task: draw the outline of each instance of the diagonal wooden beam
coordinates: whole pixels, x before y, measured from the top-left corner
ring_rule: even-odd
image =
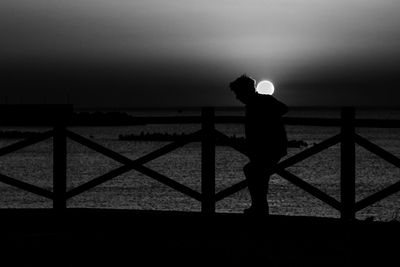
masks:
[[[0,182],[13,186],[18,188],[32,193],[38,195],[45,197],[49,199],[53,199],[53,192],[44,189],[30,184],[19,180],[15,179],[3,174],[0,174]]]
[[[133,166],[124,165],[110,171],[109,172],[91,180],[74,188],[70,190],[66,193],[66,199],[68,199],[80,194],[94,187],[112,179],[129,171],[133,169]]]
[[[278,170],[277,173],[279,175],[290,182],[307,192],[325,203],[329,205],[337,210],[341,210],[342,206],[340,202],[325,193],[317,188],[304,181],[295,175],[285,170]]]
[[[77,142],[114,160],[123,164],[131,164],[132,160],[114,151],[94,142],[71,131],[67,130],[67,137]],[[135,163],[140,164],[144,164],[150,161],[170,152],[189,143],[197,140],[201,135],[201,131],[197,131],[197,132],[190,134],[175,142],[166,145],[154,151],[149,153],[146,155],[134,160]]]
[[[197,200],[202,201],[202,195],[196,191],[175,181],[174,180],[146,167],[136,163],[132,161],[131,164],[124,165],[113,170],[89,181],[72,189],[66,193],[66,199],[73,197],[101,184],[127,172],[133,170],[140,172],[162,183],[176,190]]]
[[[125,165],[90,181],[74,189],[70,190],[67,194],[68,198],[83,192],[88,189],[105,182],[117,176],[133,169],[142,173],[172,188],[193,198],[201,201],[202,198],[201,194],[177,182],[142,165],[147,162],[164,154],[177,148],[176,146],[190,142],[202,133],[198,132],[195,133],[181,142],[175,142],[151,153],[141,158],[134,160],[129,159],[129,158],[115,152],[79,135],[69,131],[67,131],[67,136],[72,139],[92,149],[117,161]]]
[[[0,156],[2,156],[16,151],[26,147],[45,140],[53,136],[53,130],[50,130],[39,134],[38,136],[32,137],[7,146],[2,148],[0,148]]]
[[[172,179],[141,165],[132,162],[132,164],[124,165],[113,170],[89,181],[72,189],[66,193],[66,199],[71,198],[105,182],[110,180],[131,170],[135,170],[144,174],[176,190],[197,200],[201,201],[202,197],[200,193],[185,186],[177,182]]]
[[[382,148],[368,140],[357,134],[355,136],[355,142],[359,145],[363,147],[372,153],[378,156],[397,167],[400,168],[400,159],[391,153]]]
[[[368,140],[357,134],[355,136],[355,140],[357,144],[363,147],[372,153],[378,156],[397,167],[400,168],[400,159],[391,153],[382,148]],[[400,181],[389,186],[384,189],[369,196],[359,201],[355,205],[355,210],[358,211],[367,207],[391,195],[400,191]]]
[[[358,211],[363,209],[387,197],[400,191],[400,181],[397,182],[387,187],[382,190],[371,195],[359,201],[355,204],[355,211]]]
[[[153,170],[142,165],[137,165],[139,166],[134,167],[135,170],[152,178],[178,191],[199,201],[203,201],[203,195],[198,192],[186,186],[179,183],[174,180],[159,173]]]
[[[328,139],[321,142],[321,143],[317,144],[312,147],[301,152],[279,163],[275,169],[271,173],[277,173],[277,171],[282,170],[299,162],[320,152],[323,150],[328,148],[340,142],[341,138],[340,133]],[[216,201],[219,201],[247,187],[247,180],[242,181],[222,190],[215,195]],[[239,152],[246,155],[245,149],[231,140],[227,136],[220,132],[216,130],[216,135],[220,138],[224,140],[229,145],[235,149]]]
[[[339,210],[341,209],[341,203],[335,199],[323,192],[317,188],[309,184],[298,177],[285,170],[278,170],[276,173],[285,179],[317,198],[336,209]],[[248,181],[244,180],[240,182],[224,190],[223,190],[216,194],[216,201],[219,201],[226,197],[239,191],[243,189],[247,186],[247,182]]]
[[[283,161],[278,164],[277,169],[284,169],[295,164],[324,150],[334,145],[338,144],[341,140],[341,134],[336,135],[331,137],[309,148],[304,150],[297,154]],[[222,133],[216,130],[215,134],[230,146],[242,154],[247,155],[247,152],[245,148],[239,145],[235,142],[229,139],[229,137]]]
[[[239,182],[227,188],[226,188],[215,194],[215,200],[216,202],[221,200],[229,196],[234,194],[239,191],[242,190],[248,186],[248,184],[247,180],[243,180]]]
[[[183,137],[181,137],[176,141],[172,143],[166,145],[141,157],[137,159],[133,160],[137,163],[140,164],[144,164],[164,155],[173,151],[189,143],[199,141],[202,135],[202,131],[200,130]]]
[[[67,137],[91,149],[112,159],[120,163],[125,164],[129,164],[133,161],[132,160],[116,152],[101,145],[90,140],[71,131],[67,130],[66,131]]]
[[[293,156],[284,160],[278,164],[277,169],[284,169],[304,160],[334,145],[338,144],[341,140],[341,136],[342,135],[338,134],[317,144],[305,150],[304,150]]]

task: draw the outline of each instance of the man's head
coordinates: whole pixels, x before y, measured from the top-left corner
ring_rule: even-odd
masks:
[[[232,82],[229,85],[232,91],[236,94],[236,98],[240,101],[246,104],[248,101],[256,92],[255,86],[256,82],[253,78],[246,76],[248,75],[243,75],[238,78]]]

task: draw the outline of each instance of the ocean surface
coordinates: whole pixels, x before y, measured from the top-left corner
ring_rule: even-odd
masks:
[[[169,210],[200,211],[200,203],[136,171],[131,171],[68,200],[68,207],[114,208],[122,209]],[[118,135],[144,132],[179,133],[189,133],[201,129],[199,124],[175,125],[151,125],[108,127],[69,127],[69,129],[125,156],[135,159],[167,144],[168,142],[118,141]],[[0,158],[0,173],[1,173],[52,191],[52,138]],[[277,175],[273,175],[270,182],[269,195],[270,210],[272,214],[340,217],[339,212]],[[286,169],[340,201],[340,146],[336,145]],[[201,184],[201,156],[199,143],[191,143],[144,165],[200,192]],[[356,199],[360,200],[398,181],[400,177],[399,169],[356,145]],[[68,139],[68,153],[67,164],[68,190],[120,166],[119,163]],[[217,146],[216,151],[216,192],[244,179],[242,168],[248,161],[245,156],[226,146]],[[17,188],[0,183],[0,208],[52,208],[52,201]],[[356,128],[357,133],[397,156],[400,156],[400,129]],[[289,140],[303,140],[311,146],[339,133],[339,127],[295,126],[286,126]],[[384,221],[399,219],[400,203],[399,194],[395,194],[357,213],[357,218],[363,219],[369,217]],[[241,212],[250,205],[249,192],[245,189],[215,204],[218,212]],[[340,110],[336,108],[292,108],[287,117],[340,118]],[[357,118],[400,119],[400,109],[368,109],[357,109]],[[198,115],[199,111],[194,109],[184,110],[147,110],[125,111],[136,116],[145,116]],[[237,124],[218,124],[215,128],[228,135],[244,136],[243,125]],[[0,130],[45,131],[47,128],[9,127],[1,127]],[[243,110],[223,110],[219,109],[216,115],[243,115]],[[290,148],[287,158],[299,152],[307,148]],[[19,140],[0,140],[0,148],[13,143]]]

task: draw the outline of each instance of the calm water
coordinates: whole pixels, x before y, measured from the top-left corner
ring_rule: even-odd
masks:
[[[131,171],[67,201],[69,207],[87,207],[133,209],[200,210],[200,203],[157,182],[135,171]],[[70,127],[69,129],[130,158],[135,159],[166,144],[165,142],[140,142],[118,141],[118,134],[124,134],[146,132],[192,132],[199,129],[199,125],[148,125],[144,126],[114,127]],[[0,172],[9,176],[52,190],[52,139],[45,141],[6,156],[1,157]],[[271,179],[269,199],[272,214],[280,214],[324,216],[339,217],[338,212],[275,174]],[[340,156],[339,144],[287,169],[338,200],[339,200]],[[145,165],[195,190],[200,191],[200,143],[191,143]],[[397,181],[399,176],[399,170],[358,146],[356,147],[357,201]],[[120,166],[120,164],[72,141],[68,141],[68,188],[72,188]],[[246,157],[228,147],[217,147],[216,162],[216,180],[217,192],[243,179],[242,167],[247,161]],[[22,208],[51,207],[51,201],[0,183],[0,208]],[[400,129],[381,129],[364,128],[356,129],[358,133],[396,155],[400,156]],[[289,139],[303,140],[312,145],[338,133],[339,129],[335,127],[288,126],[287,130]],[[358,218],[373,216],[380,220],[390,220],[397,217],[398,209],[400,203],[399,194],[395,195],[357,213]],[[240,212],[249,205],[249,196],[247,190],[243,190],[217,203],[217,211],[222,212]],[[336,109],[293,109],[288,116],[316,117],[339,117],[340,112]],[[400,110],[357,110],[357,116],[361,118],[400,119]],[[243,135],[243,125],[217,125],[217,129],[229,135]],[[146,112],[135,111],[133,115],[194,115],[197,111],[184,111],[180,113],[160,111]],[[304,149],[290,148],[288,157]],[[16,141],[0,140],[1,147]],[[46,130],[42,129],[17,128],[21,130]],[[240,114],[240,111],[221,113],[228,114]]]

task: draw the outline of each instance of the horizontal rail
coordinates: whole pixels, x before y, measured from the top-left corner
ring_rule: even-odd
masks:
[[[201,116],[171,116],[169,117],[133,117],[134,121],[131,124],[127,123],[123,125],[135,125],[158,124],[201,124]],[[289,125],[316,126],[333,127],[337,127],[341,126],[341,118],[313,118],[291,117],[284,117],[283,120],[284,124]],[[378,128],[400,128],[400,120],[382,119],[355,119],[355,127]],[[245,116],[214,116],[214,123],[219,124],[245,124]],[[0,126],[9,126],[10,124],[0,122]],[[15,124],[22,126],[28,126],[26,124]],[[68,123],[67,126],[75,126],[72,124]],[[35,126],[35,124],[31,122],[30,126]],[[38,123],[37,126],[43,125],[43,123]],[[104,124],[104,126],[109,126],[109,124]],[[53,124],[49,122],[49,126]]]
[[[69,104],[47,104],[43,105],[27,104],[22,105],[20,104],[15,105],[13,104],[2,104],[0,107],[0,117],[1,115],[0,124],[2,126],[53,126],[57,124],[69,122],[70,118],[73,113],[73,106]]]
[[[342,125],[342,120],[339,118],[335,119],[329,118],[303,118],[286,117],[283,122],[288,125],[293,125],[316,126],[338,126],[338,127]],[[386,120],[378,119],[354,119],[354,127],[381,128],[400,128],[400,120],[394,120],[384,119]]]
[[[355,126],[358,127],[362,127],[381,128],[400,128],[400,120],[393,120],[387,119],[383,120],[375,119],[356,119],[355,122]]]
[[[173,116],[163,117],[155,116],[153,117],[134,117],[135,123],[140,124],[197,124],[201,123],[201,116]],[[289,125],[319,126],[323,126],[328,127],[328,126],[337,127],[341,126],[341,118],[319,118],[297,117],[284,117],[283,120],[284,124]],[[355,119],[355,126],[358,127],[383,128],[400,128],[400,120],[382,119]],[[214,123],[221,124],[241,124],[245,123],[245,116],[224,116],[214,116]]]
[[[3,117],[0,121],[0,126],[15,125],[25,126],[46,125],[51,126],[61,122],[69,126],[73,126],[73,106],[69,104],[59,105],[46,104],[46,105],[3,105],[0,105],[0,113]],[[199,111],[199,115],[163,116],[131,116],[132,120],[132,125],[141,124],[201,124],[202,118]],[[284,123],[288,125],[323,126],[341,126],[341,118],[320,118],[298,117],[283,117]],[[395,128],[400,128],[400,120],[386,119],[388,120],[372,119],[355,119],[355,127],[362,127]],[[245,119],[243,115],[220,115],[214,116],[213,123],[244,123]],[[129,125],[128,122],[123,125]]]

